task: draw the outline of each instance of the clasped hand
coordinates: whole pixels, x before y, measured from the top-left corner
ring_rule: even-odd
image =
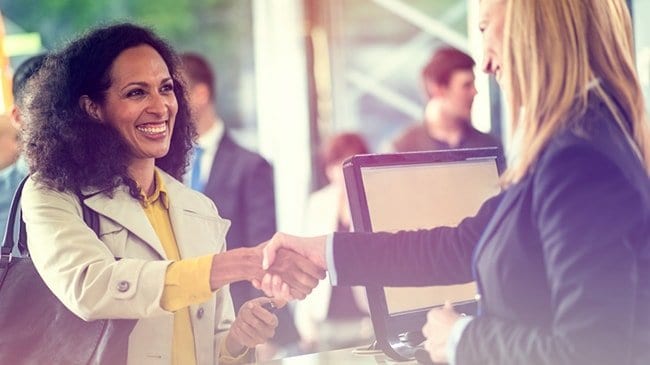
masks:
[[[267,296],[288,301],[296,299],[304,299],[318,283],[318,281],[324,279],[326,267],[325,256],[325,236],[305,238],[293,236],[281,233],[276,233],[271,240],[259,246],[263,249],[263,257],[262,268],[265,274],[251,281],[253,286],[263,291]]]
[[[265,272],[261,279],[252,280],[253,285],[271,297],[284,300],[303,299],[319,281],[315,279],[323,279],[327,265],[325,257],[326,243],[326,236],[306,238],[293,236],[281,233],[276,233],[271,240],[261,245],[263,249],[263,262],[262,267]],[[455,311],[450,304],[446,303],[444,307],[433,309],[428,313],[427,322],[421,330],[426,338],[424,345],[434,362],[447,362],[447,348],[452,328],[461,315]]]

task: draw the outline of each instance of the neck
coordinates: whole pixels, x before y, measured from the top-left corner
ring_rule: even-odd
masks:
[[[128,169],[128,173],[130,177],[134,180],[147,196],[152,195],[155,189],[154,183],[154,179],[155,159],[140,159],[132,161]]]
[[[428,134],[433,138],[444,142],[453,147],[457,147],[460,143],[465,132],[465,125],[467,121],[450,116],[444,113],[440,105],[434,102],[430,102],[427,106],[425,112],[425,123]]]
[[[197,117],[196,123],[197,131],[198,135],[201,136],[213,126],[220,122],[218,115],[215,110],[214,105],[211,104],[205,108]]]

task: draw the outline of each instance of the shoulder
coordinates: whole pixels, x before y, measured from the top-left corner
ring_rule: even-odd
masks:
[[[225,133],[222,139],[220,149],[227,150],[232,153],[237,155],[237,160],[249,166],[266,166],[271,167],[268,161],[258,153],[248,149],[240,145],[227,133]]]
[[[408,127],[404,130],[402,132],[395,140],[395,141],[406,140],[414,138],[424,133],[424,134],[428,133],[423,123],[420,122],[420,123],[412,125]]]
[[[491,146],[501,147],[502,144],[499,139],[488,133],[482,132],[470,125],[469,129],[469,133],[470,137],[478,147],[478,145],[485,147],[493,147]]]
[[[535,180],[555,181],[562,184],[568,184],[573,180],[587,183],[591,186],[618,182],[620,187],[627,187],[636,191],[641,200],[646,201],[650,204],[650,180],[644,168],[628,142],[621,128],[617,125],[611,112],[601,103],[597,101],[591,101],[585,113],[569,121],[569,125],[552,138],[540,156],[534,170]]]
[[[32,175],[28,177],[24,185],[22,193],[22,201],[33,199],[46,200],[57,200],[76,201],[76,195],[69,191],[61,191],[55,188],[50,187],[40,181],[37,176]]]
[[[592,100],[583,114],[568,121],[567,126],[550,139],[548,144],[540,156],[539,160],[540,166],[555,160],[560,156],[566,157],[579,151],[590,154],[595,159],[604,159],[609,161],[624,170],[640,170],[642,167],[640,163],[620,126],[616,123],[613,115],[602,102]]]
[[[32,213],[36,213],[39,209],[44,208],[49,211],[73,211],[81,214],[81,209],[77,195],[69,191],[61,191],[41,183],[36,176],[31,176],[27,178],[22,191],[21,206],[26,216]]]
[[[428,133],[423,123],[419,123],[408,127],[392,141],[396,151],[404,151],[413,150],[415,145],[417,145],[421,139],[428,139]]]

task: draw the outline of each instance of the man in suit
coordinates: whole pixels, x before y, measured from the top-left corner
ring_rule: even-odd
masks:
[[[194,189],[202,192],[214,201],[221,216],[231,221],[231,227],[226,236],[227,248],[251,247],[272,237],[276,230],[275,204],[272,167],[263,157],[238,145],[229,134],[216,109],[215,75],[208,61],[201,55],[194,53],[183,53],[181,57],[190,95],[190,102],[198,134],[197,144],[189,175],[188,183]],[[288,308],[284,307],[276,313],[280,322],[274,338],[274,344],[283,346],[297,342],[299,337]],[[235,311],[238,311],[242,304],[263,294],[251,286],[249,282],[242,282],[231,284],[230,288]]]

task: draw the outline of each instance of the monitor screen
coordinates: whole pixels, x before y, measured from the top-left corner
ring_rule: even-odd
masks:
[[[360,171],[372,231],[386,231],[411,230],[441,226],[455,226],[464,218],[476,214],[482,203],[500,192],[498,171],[494,157],[489,157],[456,161],[406,164],[397,164],[361,166]],[[384,287],[384,293],[389,315],[398,315],[442,305],[446,300],[455,303],[474,300],[477,291],[474,283],[460,285],[406,288],[398,288]]]

